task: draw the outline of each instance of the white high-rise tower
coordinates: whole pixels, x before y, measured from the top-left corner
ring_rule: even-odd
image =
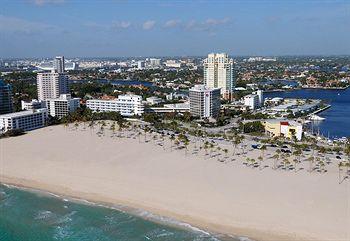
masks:
[[[204,84],[209,88],[221,88],[221,94],[223,98],[228,99],[232,99],[232,94],[234,90],[235,84],[235,79],[233,73],[233,59],[229,58],[227,54],[223,53],[210,53],[204,61]]]
[[[67,75],[63,73],[59,73],[53,71],[51,72],[38,73],[37,76],[37,83],[38,99],[40,100],[44,100],[48,99],[57,98],[62,94],[68,94],[69,92],[69,86],[68,77]]]
[[[65,71],[65,63],[64,56],[56,56],[54,62],[54,70],[58,73],[64,73]]]

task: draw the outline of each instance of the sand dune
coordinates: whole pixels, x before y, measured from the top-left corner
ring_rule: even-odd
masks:
[[[103,138],[89,131],[81,131],[65,130],[62,125],[33,131],[23,136],[0,140],[0,181],[48,191],[69,196],[79,197],[94,201],[126,205],[131,207],[140,208],[162,215],[173,217],[209,230],[246,236],[259,240],[333,240],[341,241],[350,240],[350,182],[346,181],[342,184],[338,185],[338,174],[335,169],[324,175],[315,173],[274,171],[268,168],[261,171],[244,167],[239,160],[225,164],[217,161],[213,158],[205,158],[203,154],[197,155],[185,155],[183,150],[170,151],[152,143],[139,143],[138,139],[126,138],[112,138],[107,133]]]

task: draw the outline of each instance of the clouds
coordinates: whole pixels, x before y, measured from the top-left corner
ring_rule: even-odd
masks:
[[[113,28],[111,29],[126,29],[130,28],[132,24],[130,23],[132,22],[126,21],[115,21],[117,22],[113,22],[111,27]]]
[[[153,27],[154,29],[154,27],[156,23],[154,20],[147,20],[149,21],[145,21],[142,25],[143,30],[151,30]]]
[[[217,32],[223,28],[228,27],[232,24],[232,22],[230,18],[226,17],[227,18],[209,18],[204,20],[198,21],[200,20],[193,20],[183,21],[176,19],[172,19],[165,22],[163,26],[166,29],[179,29],[183,31],[192,32],[207,32],[211,36],[215,35],[216,33]]]
[[[172,19],[167,21],[166,21],[164,25],[165,28],[173,28],[179,26],[181,24],[181,20],[178,20]]]
[[[60,4],[65,2],[65,0],[32,0],[30,1],[36,5],[41,6],[48,4]]]
[[[59,30],[59,28],[55,26],[43,23],[30,21],[24,19],[13,17],[2,15],[0,15],[0,32],[4,33],[29,34],[35,34],[44,32],[48,31],[50,32]]]
[[[127,20],[119,21],[113,21],[110,23],[104,24],[92,22],[88,22],[83,24],[83,26],[96,29],[105,30],[133,30],[140,31],[138,30],[148,31],[152,30],[163,31],[174,29],[177,29],[181,31],[199,31],[208,32],[212,35],[221,29],[228,26],[232,24],[231,18],[209,18],[201,21],[195,20],[188,20],[186,21],[178,19],[171,19],[163,21],[156,22],[155,20],[146,20],[142,22],[132,22]]]

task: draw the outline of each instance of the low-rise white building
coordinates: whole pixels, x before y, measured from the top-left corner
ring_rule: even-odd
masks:
[[[49,115],[53,117],[61,118],[76,110],[80,105],[80,98],[71,98],[71,94],[61,94],[59,98],[49,99],[46,100],[46,106],[48,110]]]
[[[21,129],[25,131],[29,131],[35,129],[44,127],[46,123],[47,115],[47,110],[46,108],[42,108],[40,109],[23,111],[19,112],[9,113],[11,114],[0,115],[0,130],[4,132],[15,129]]]
[[[142,115],[144,112],[144,106],[142,102],[142,97],[138,95],[132,95],[128,94],[130,95],[119,95],[117,99],[111,100],[107,100],[97,99],[87,100],[86,104],[87,108],[88,108],[94,111],[109,112],[113,112],[111,111],[118,112],[124,116]]]
[[[151,105],[154,105],[159,104],[165,101],[161,98],[154,96],[146,98],[146,102]]]
[[[259,96],[254,94],[252,94],[244,96],[244,105],[248,107],[250,110],[254,110],[258,108],[259,106]]]
[[[44,101],[40,101],[35,99],[30,100],[32,101],[27,102],[22,100],[21,103],[21,109],[24,110],[32,110],[36,109],[45,108],[46,106]]]

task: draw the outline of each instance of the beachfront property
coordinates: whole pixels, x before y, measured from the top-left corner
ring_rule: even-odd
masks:
[[[189,101],[184,103],[168,104],[164,104],[163,107],[149,107],[145,109],[145,112],[165,113],[182,113],[189,112],[190,110],[190,105]]]
[[[128,95],[119,95],[117,99],[109,100],[97,99],[87,100],[86,103],[87,108],[88,108],[94,111],[109,112],[118,112],[123,116],[131,116],[136,115],[141,116],[144,112],[144,106],[142,102],[142,97],[138,95],[126,94]]]
[[[63,73],[58,73],[54,71],[49,72],[37,73],[37,83],[38,99],[41,100],[45,100],[49,99],[58,98],[62,94],[68,94],[69,90],[68,75],[67,75]]]
[[[21,109],[24,110],[31,110],[43,108],[46,108],[46,105],[44,101],[40,101],[35,99],[30,100],[32,101],[26,101],[22,100],[21,103]]]
[[[298,115],[303,115],[311,112],[316,110],[321,106],[322,102],[321,100],[313,99],[279,99],[274,102],[275,103],[277,103],[272,105],[265,110],[263,112],[272,116],[280,116],[285,117],[289,115],[289,114]],[[272,100],[274,99],[269,99],[264,102],[271,103],[273,103]]]
[[[214,118],[218,116],[220,111],[220,88],[210,88],[204,85],[196,85],[190,89],[189,90],[190,108],[190,112],[192,116],[199,117],[200,119],[205,118]]]
[[[56,98],[48,99],[44,102],[46,102],[46,106],[48,110],[49,115],[53,117],[61,118],[76,110],[80,105],[80,98],[72,98],[70,94],[63,94]]]
[[[5,84],[5,83],[1,78],[0,81],[0,114],[5,114],[10,113],[13,111],[12,94],[12,88],[10,84]]]
[[[263,122],[265,129],[266,134],[267,134],[272,137],[280,137],[280,136],[288,138],[293,139],[293,135],[299,142],[302,138],[303,130],[303,125],[295,121],[291,120],[278,120],[274,119],[276,120],[267,120]]]
[[[206,87],[211,88],[221,88],[221,94],[224,99],[231,99],[235,86],[235,80],[233,72],[233,63],[234,65],[233,59],[228,57],[227,53],[210,53],[206,59],[205,58],[203,63],[204,71],[204,83]]]
[[[19,112],[9,113],[11,114],[0,115],[0,130],[4,132],[15,129],[21,129],[25,131],[29,131],[35,129],[44,127],[46,123],[47,115],[47,110],[46,108],[42,108],[40,109],[23,111]]]

